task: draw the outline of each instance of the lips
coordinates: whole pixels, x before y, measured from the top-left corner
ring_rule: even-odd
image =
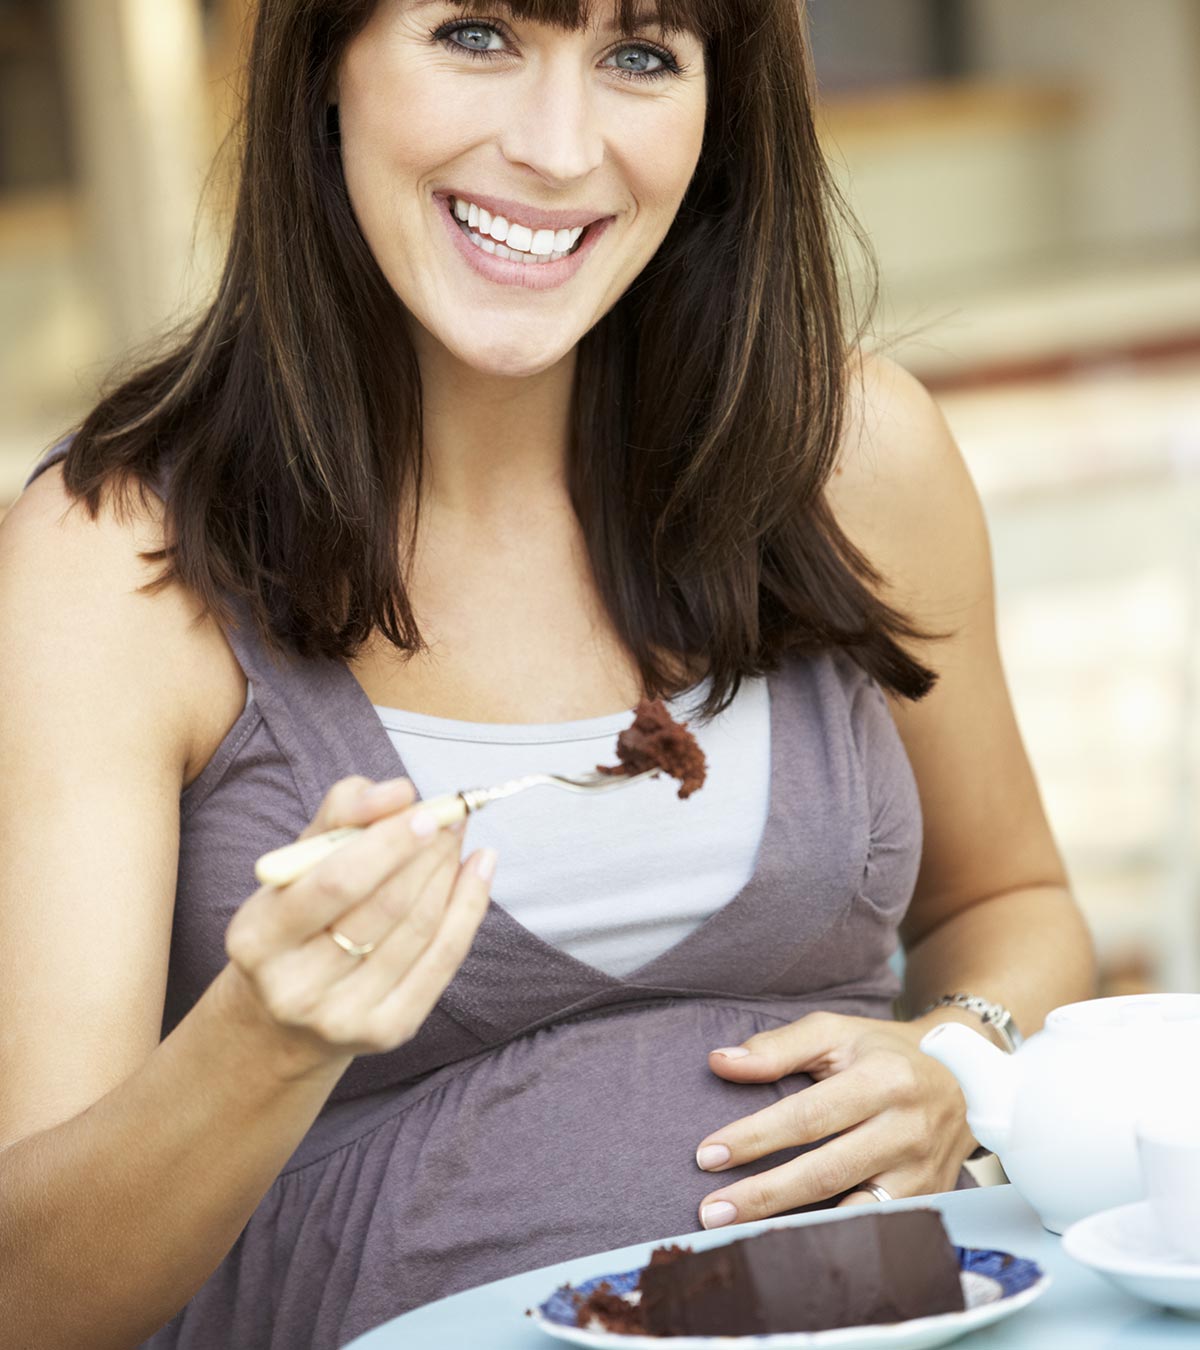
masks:
[[[543,207],[510,199],[482,194],[470,190],[448,187],[435,191],[435,197],[446,197],[475,205],[494,217],[499,216],[510,222],[519,222],[533,229],[573,229],[612,218],[612,212],[585,203],[570,209]]]
[[[443,220],[453,246],[472,271],[488,281],[518,290],[539,291],[556,288],[570,281],[584,265],[603,237],[614,217],[599,219],[585,229],[573,251],[555,261],[540,263],[517,262],[485,251],[475,243],[456,218],[448,196],[439,195],[434,204]]]

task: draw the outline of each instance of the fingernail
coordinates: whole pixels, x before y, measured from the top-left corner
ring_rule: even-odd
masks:
[[[418,809],[410,818],[409,825],[410,831],[419,837],[427,838],[436,834],[439,828],[439,822],[436,815],[432,811],[425,809]]]
[[[712,1144],[698,1148],[696,1155],[696,1162],[701,1169],[707,1170],[722,1166],[731,1160],[731,1152],[726,1146],[718,1144]]]
[[[703,1206],[700,1211],[700,1217],[702,1225],[706,1230],[726,1225],[737,1219],[737,1209],[733,1204],[725,1201],[719,1201]]]
[[[490,881],[494,874],[498,855],[494,849],[485,848],[474,858],[473,867],[477,874],[485,881]]]
[[[737,1046],[735,1047],[729,1047],[719,1048],[711,1052],[732,1059],[742,1058],[748,1056],[751,1052],[743,1047]]]

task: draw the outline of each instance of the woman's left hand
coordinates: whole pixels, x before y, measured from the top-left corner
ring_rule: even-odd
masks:
[[[697,1150],[697,1163],[708,1172],[726,1170],[796,1146],[827,1141],[788,1162],[710,1193],[700,1204],[700,1219],[705,1228],[760,1219],[839,1196],[843,1205],[875,1202],[871,1194],[853,1189],[870,1180],[897,1197],[953,1190],[962,1164],[975,1146],[965,1120],[965,1101],[955,1079],[946,1068],[917,1049],[920,1038],[934,1023],[900,1023],[817,1012],[786,1026],[750,1037],[742,1046],[709,1052],[710,1069],[730,1082],[763,1083],[804,1071],[817,1082],[707,1136]]]

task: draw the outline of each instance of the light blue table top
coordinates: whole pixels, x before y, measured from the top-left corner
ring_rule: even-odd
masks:
[[[889,1209],[931,1205],[942,1211],[952,1241],[958,1245],[997,1249],[1035,1260],[1052,1278],[1052,1286],[1030,1306],[962,1341],[973,1350],[1000,1347],[1016,1350],[1151,1350],[1155,1347],[1200,1347],[1200,1323],[1131,1298],[1062,1252],[1059,1238],[1045,1231],[1032,1211],[1008,1185],[891,1202]],[[524,1311],[542,1302],[558,1285],[643,1266],[652,1248],[662,1241],[685,1241],[697,1249],[729,1237],[728,1229],[630,1246],[610,1253],[583,1257],[474,1288],[394,1319],[350,1343],[354,1350],[550,1350],[558,1344],[529,1323]],[[747,1236],[777,1224],[771,1220],[739,1227],[737,1234]],[[828,1214],[789,1217],[788,1223],[822,1221]]]

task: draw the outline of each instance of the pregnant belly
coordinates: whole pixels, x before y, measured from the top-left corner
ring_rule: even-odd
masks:
[[[756,1005],[686,1001],[564,1023],[519,1039],[468,1065],[376,1132],[362,1180],[369,1192],[377,1250],[363,1253],[367,1263],[382,1259],[391,1271],[403,1271],[404,1305],[413,1307],[465,1287],[591,1252],[697,1229],[699,1201],[718,1185],[784,1160],[785,1155],[722,1174],[720,1181],[698,1170],[693,1154],[706,1134],[810,1084],[803,1075],[764,1085],[734,1085],[717,1078],[707,1067],[707,1052],[786,1021]]]

